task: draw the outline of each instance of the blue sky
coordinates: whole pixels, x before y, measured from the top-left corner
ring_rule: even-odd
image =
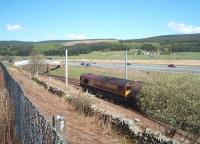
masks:
[[[141,38],[160,35],[190,33],[200,33],[200,0],[0,0],[0,40],[14,40],[35,41],[55,39],[78,39],[107,38],[130,39]]]

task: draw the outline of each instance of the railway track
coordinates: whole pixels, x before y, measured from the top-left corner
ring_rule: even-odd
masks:
[[[166,133],[165,134],[170,137],[172,138],[176,135],[182,137],[183,137],[190,140],[190,141],[194,140],[190,137],[192,137],[192,135],[185,132],[186,131],[179,130],[164,124],[163,123],[148,116],[130,107],[124,107],[127,108],[135,113],[137,113],[137,114],[142,116],[143,117],[148,119],[158,124],[166,129]],[[73,86],[74,88],[81,89],[80,86],[80,80],[78,79],[72,78],[68,78],[68,81],[69,85]],[[64,83],[65,83],[65,77],[52,75],[46,75],[44,76],[48,76],[60,81]],[[200,144],[200,143],[199,139],[198,141],[195,141],[195,143]],[[108,101],[113,103],[113,101],[106,100]],[[123,104],[122,106],[124,106]]]
[[[78,79],[72,78],[68,78],[68,84],[78,89],[80,89],[80,80]],[[44,75],[52,78],[53,78],[62,82],[65,83],[65,77],[52,75]],[[42,76],[44,76],[43,74]]]

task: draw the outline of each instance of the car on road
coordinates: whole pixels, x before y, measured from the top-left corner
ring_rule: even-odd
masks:
[[[83,62],[82,61],[80,65],[83,66],[86,64]]]
[[[175,68],[176,67],[175,64],[169,64],[168,67]]]
[[[91,67],[91,65],[92,64],[88,63],[84,66],[89,67]]]

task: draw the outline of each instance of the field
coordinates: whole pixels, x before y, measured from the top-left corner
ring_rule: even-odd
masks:
[[[84,67],[74,66],[69,66],[68,69],[68,73],[69,77],[75,78],[79,79],[80,75],[80,74],[85,73],[93,73],[101,75],[112,76],[118,77],[120,78],[124,78],[124,71],[122,70],[113,71],[110,69],[94,68],[89,68],[82,66]],[[157,73],[150,73],[135,71],[128,71],[129,79],[134,80],[150,81],[151,77],[153,77],[157,75]],[[63,76],[65,75],[65,70],[62,66],[62,68],[51,71],[50,74],[54,75]]]
[[[154,56],[140,55],[132,55],[128,54],[128,60],[200,60],[200,52],[176,52],[178,53],[173,53],[170,55],[158,55]],[[124,60],[125,53],[122,51],[107,51],[109,52],[94,51],[94,52],[87,54],[81,54],[77,56],[69,56],[70,61],[71,60],[75,60],[79,59],[79,60],[83,59],[96,60]],[[64,59],[64,56],[45,56],[47,57],[51,57],[57,59]]]
[[[129,55],[128,53],[128,59],[133,60],[167,60],[189,59],[195,59],[200,60],[200,52],[176,52],[178,53],[173,53],[170,55],[158,55],[154,56],[136,55]],[[87,54],[82,54],[78,56],[71,56],[68,58],[73,59],[90,59],[107,60],[117,60],[124,59],[124,55],[125,55],[123,51],[114,51],[104,52],[97,51]]]

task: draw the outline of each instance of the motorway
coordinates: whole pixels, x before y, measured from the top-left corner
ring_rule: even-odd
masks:
[[[151,64],[137,64],[131,63],[131,65],[127,65],[127,69],[130,70],[139,70],[149,72],[177,72],[194,73],[200,73],[200,66],[190,66],[178,65],[177,64],[175,68],[171,67],[168,67],[168,65]],[[124,69],[125,67],[125,65],[121,63],[122,64],[118,63],[91,63],[91,66],[94,67],[102,68],[119,69]],[[81,62],[70,62],[67,64],[74,66],[81,66],[80,63]]]

